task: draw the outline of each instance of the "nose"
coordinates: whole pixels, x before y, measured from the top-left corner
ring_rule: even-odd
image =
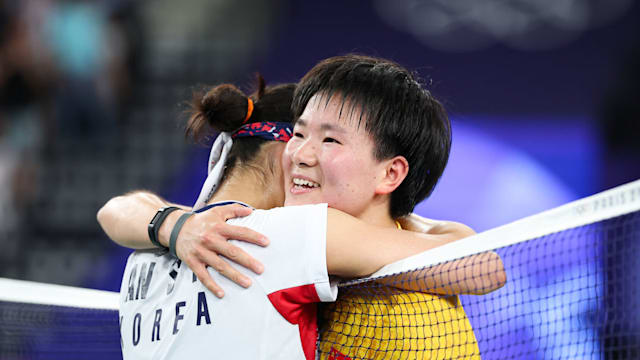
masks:
[[[294,164],[300,167],[311,167],[317,165],[317,148],[315,144],[310,139],[306,139],[296,144],[296,147],[292,153],[292,160]]]

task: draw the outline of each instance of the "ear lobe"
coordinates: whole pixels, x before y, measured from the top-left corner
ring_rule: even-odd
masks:
[[[392,193],[404,180],[408,173],[409,165],[406,159],[402,156],[398,156],[386,161],[386,165],[384,168],[384,173],[382,179],[378,184],[376,188],[376,194],[383,195]]]

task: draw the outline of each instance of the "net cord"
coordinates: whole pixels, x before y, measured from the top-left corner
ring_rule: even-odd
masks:
[[[38,304],[71,307],[111,310],[118,310],[119,306],[119,294],[115,292],[66,286],[3,278],[0,278],[0,301],[22,303]]]
[[[387,265],[368,277],[341,282],[340,286],[347,286],[370,281],[374,279],[428,267],[469,256],[519,243],[561,231],[608,219],[640,210],[640,180],[634,181],[566,204],[495,228],[406,258]]]
[[[445,262],[504,247],[587,224],[604,220],[640,210],[640,179],[617,187],[513,222],[412,256],[387,265],[368,277],[346,281],[339,285],[347,286],[370,281],[374,279],[440,264]],[[40,304],[113,310],[118,310],[118,293],[114,292],[10,279],[0,278],[0,301]]]

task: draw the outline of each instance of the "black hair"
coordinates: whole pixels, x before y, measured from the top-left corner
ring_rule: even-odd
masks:
[[[390,215],[395,218],[408,214],[413,210],[416,204],[430,195],[443,172],[448,160],[451,144],[451,129],[449,120],[445,109],[429,92],[420,85],[412,73],[403,67],[386,59],[351,54],[329,58],[317,64],[299,82],[295,92],[292,107],[294,118],[299,118],[311,98],[316,94],[323,95],[327,103],[333,95],[341,96],[343,106],[348,103],[349,111],[360,111],[360,121],[364,120],[365,130],[372,136],[375,145],[374,156],[379,162],[399,155],[405,157],[409,164],[408,174],[399,187],[391,194],[390,207]]]
[[[257,80],[257,91],[248,96],[232,84],[223,84],[212,87],[207,92],[201,91],[194,93],[191,106],[191,114],[187,123],[185,134],[188,137],[192,137],[194,141],[200,142],[213,132],[233,132],[239,128],[245,123],[272,121],[293,123],[293,117],[291,111],[291,105],[295,84],[284,84],[266,87],[264,79],[258,75]],[[223,179],[234,169],[237,163],[250,165],[263,145],[271,141],[256,137],[241,137],[235,139],[227,159]],[[253,101],[253,110],[250,117],[246,119],[248,111],[248,98]]]

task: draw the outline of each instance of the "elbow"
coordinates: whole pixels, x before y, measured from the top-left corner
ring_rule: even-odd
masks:
[[[503,262],[499,255],[492,251],[488,253],[490,258],[489,263],[491,264],[492,272],[491,281],[494,285],[494,290],[503,287],[507,281],[507,277]]]
[[[484,278],[483,284],[477,294],[482,295],[492,292],[501,288],[505,285],[507,281],[507,277],[502,260],[498,254],[492,251],[485,253],[486,259],[484,260],[488,266],[487,272]]]
[[[97,222],[99,223],[102,229],[106,231],[106,228],[109,224],[114,222],[116,218],[116,214],[115,209],[118,209],[118,204],[121,200],[121,196],[117,196],[119,197],[112,198],[99,209],[96,215]]]
[[[108,218],[109,214],[108,208],[109,204],[112,200],[110,200],[98,210],[96,217],[97,222],[99,223],[101,227],[104,227],[104,224],[107,220],[107,216]]]
[[[507,276],[506,272],[504,268],[504,265],[500,257],[496,253],[492,253],[495,255],[496,271],[494,272],[493,281],[495,285],[495,289],[494,290],[501,288],[506,284],[507,280]]]

